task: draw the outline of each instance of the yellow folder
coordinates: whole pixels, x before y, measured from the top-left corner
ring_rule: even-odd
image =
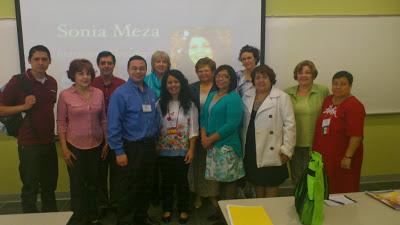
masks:
[[[266,212],[262,206],[251,206],[231,205],[227,205],[227,209],[231,225],[273,225],[273,224],[269,216]]]

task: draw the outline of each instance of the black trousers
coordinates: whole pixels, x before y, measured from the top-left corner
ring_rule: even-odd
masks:
[[[189,201],[190,195],[187,176],[188,172],[189,164],[185,164],[184,157],[160,157],[159,160],[162,181],[161,184],[161,195],[163,211],[173,212],[174,195],[174,191],[176,190],[177,202],[177,208],[179,212],[187,212],[189,208]]]
[[[20,163],[19,168],[20,176],[22,183],[21,197],[22,209],[24,213],[33,213],[38,212],[36,204],[37,194],[40,192],[42,207],[41,212],[52,212],[57,211],[57,207],[55,197],[55,191],[57,186],[58,172],[58,162],[56,149],[54,143],[43,145],[26,146],[18,145],[18,151]]]
[[[84,150],[79,149],[67,143],[69,150],[74,154],[76,158],[73,162],[73,166],[69,166],[67,167],[69,175],[70,181],[71,209],[72,207],[73,214],[67,224],[70,225],[86,224],[86,223],[97,219],[97,195],[98,173],[98,169],[100,158],[102,145],[92,149]]]
[[[128,165],[123,167],[118,166],[118,170],[120,181],[119,189],[120,191],[120,195],[118,207],[117,222],[118,225],[132,224],[133,221],[139,224],[147,219],[147,212],[151,195],[153,180],[154,167],[157,155],[156,153],[154,141],[146,141],[144,142],[128,142],[124,144],[124,150],[128,158]],[[134,218],[131,218],[133,214]]]
[[[104,160],[100,160],[99,164],[98,195],[98,208],[107,208],[111,207],[116,208],[118,203],[118,192],[117,187],[119,182],[118,179],[117,167],[116,163],[115,152],[113,151],[109,151],[107,156]]]

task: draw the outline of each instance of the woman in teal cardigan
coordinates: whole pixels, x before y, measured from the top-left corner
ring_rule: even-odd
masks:
[[[214,81],[217,91],[211,92],[208,96],[201,113],[200,123],[201,129],[201,140],[203,148],[207,150],[207,157],[205,179],[214,180],[220,182],[220,193],[227,199],[232,199],[236,197],[236,181],[244,176],[244,172],[242,158],[242,152],[241,143],[239,135],[239,129],[242,121],[243,111],[243,104],[241,99],[235,90],[237,85],[237,79],[236,74],[232,67],[228,65],[222,65],[215,71]],[[222,219],[218,211],[207,219],[214,220]]]

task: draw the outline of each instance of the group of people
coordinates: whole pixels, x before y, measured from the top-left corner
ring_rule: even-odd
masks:
[[[293,183],[297,183],[307,166],[311,150],[321,152],[329,179],[330,193],[358,191],[363,150],[362,144],[365,113],[363,105],[351,93],[353,78],[348,71],[337,72],[332,79],[332,95],[328,88],[314,83],[318,73],[313,62],[306,60],[299,63],[294,70],[294,78],[299,84],[283,91],[276,87],[277,76],[272,68],[266,65],[258,65],[260,54],[257,48],[247,45],[240,50],[239,59],[244,68],[237,72],[229,65],[216,66],[216,62],[206,57],[199,59],[194,67],[200,81],[189,85],[185,75],[177,69],[171,69],[171,62],[168,54],[162,51],[156,51],[151,58],[151,73],[147,75],[147,62],[143,57],[136,55],[131,57],[127,63],[128,81],[124,81],[113,74],[116,58],[110,51],[99,52],[96,62],[101,74],[96,77],[92,63],[86,59],[75,59],[70,64],[66,75],[74,84],[61,92],[57,101],[57,83],[46,71],[51,62],[50,52],[45,46],[39,45],[30,49],[28,58],[31,68],[24,74],[33,87],[31,93],[23,93],[20,78],[13,76],[0,95],[0,115],[9,115],[25,111],[25,117],[18,135],[18,150],[20,162],[20,174],[23,185],[21,197],[23,212],[37,212],[36,197],[39,191],[42,202],[42,212],[57,211],[54,192],[57,182],[57,156],[54,141],[54,123],[56,122],[63,157],[67,165],[70,181],[71,207],[74,213],[67,224],[100,224],[99,214],[110,207],[117,210],[117,225],[138,224],[144,225],[159,223],[147,215],[151,198],[160,195],[163,212],[160,219],[167,224],[173,219],[175,198],[179,223],[184,224],[189,220],[190,191],[195,193],[194,207],[201,207],[203,198],[209,198],[215,209],[215,213],[206,218],[216,224],[225,224],[217,205],[217,199],[236,199],[239,186],[246,182],[254,187],[255,197],[273,197],[278,195],[279,186],[289,177],[288,163]],[[57,120],[54,119],[53,107],[57,102]],[[108,178],[110,187],[108,194]]]

